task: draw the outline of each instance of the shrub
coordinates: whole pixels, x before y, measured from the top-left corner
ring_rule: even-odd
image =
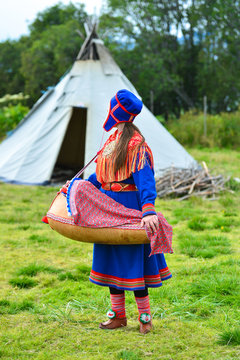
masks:
[[[207,115],[207,136],[204,136],[203,129],[204,117],[203,113],[195,113],[194,111],[190,111],[181,116],[180,119],[176,119],[170,120],[167,124],[168,130],[184,145],[193,146],[216,147],[225,148],[223,147],[234,148],[240,148],[240,108],[238,111],[230,113],[223,113],[216,115]]]
[[[3,138],[6,134],[8,132],[14,129],[22,119],[27,113],[29,109],[26,107],[20,104],[18,104],[18,105],[6,107],[0,109],[0,138]]]
[[[240,189],[240,182],[237,182],[234,178],[230,178],[226,184],[231,190],[235,191],[239,191]]]
[[[23,102],[29,97],[24,95],[20,93],[21,94],[11,95],[6,95],[2,98],[0,98],[0,139],[4,137],[7,133],[14,129],[29,111],[29,108],[22,103]]]

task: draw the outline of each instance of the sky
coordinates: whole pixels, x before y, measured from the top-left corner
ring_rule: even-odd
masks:
[[[28,26],[35,18],[38,12],[45,10],[48,7],[50,7],[60,2],[59,0],[0,0],[0,42],[4,41],[8,39],[18,39],[22,35],[28,34]],[[103,3],[103,0],[72,0],[71,2],[74,4],[81,3],[85,4],[86,11],[90,14],[94,14],[98,15],[101,7]],[[65,4],[69,4],[71,0],[61,0],[61,2]]]

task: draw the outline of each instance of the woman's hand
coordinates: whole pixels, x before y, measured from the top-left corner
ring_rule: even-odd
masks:
[[[147,228],[152,234],[157,231],[159,227],[159,223],[157,215],[148,215],[144,217],[143,217],[141,221],[141,227],[145,227],[146,226]]]

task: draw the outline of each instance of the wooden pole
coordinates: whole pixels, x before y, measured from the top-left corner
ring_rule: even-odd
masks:
[[[150,110],[154,115],[154,95],[153,90],[150,90]]]
[[[203,101],[204,117],[204,136],[207,137],[207,96],[205,96],[203,97]]]

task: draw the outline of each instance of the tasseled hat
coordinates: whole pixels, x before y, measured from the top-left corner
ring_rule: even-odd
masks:
[[[117,123],[128,122],[133,122],[136,116],[141,112],[143,104],[141,100],[137,98],[134,94],[129,91],[124,89],[118,91],[116,95],[110,100],[110,106],[108,116],[103,126],[103,128],[107,131],[111,130]]]

